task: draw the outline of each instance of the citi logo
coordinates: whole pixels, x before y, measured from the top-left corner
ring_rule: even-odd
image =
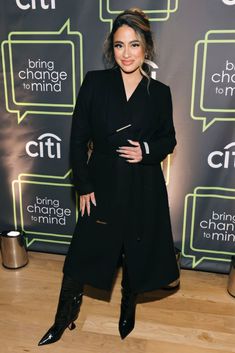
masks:
[[[44,10],[51,9],[56,9],[55,0],[28,0],[24,1],[20,0],[16,0],[16,5],[22,10],[26,10],[31,9],[36,10],[37,8],[46,9]]]
[[[224,4],[229,5],[235,5],[235,0],[222,0]]]
[[[150,60],[146,59],[143,61],[148,65],[150,66],[151,74],[150,73],[151,78],[156,80],[157,76],[157,73],[158,65],[154,62]]]
[[[50,133],[45,133],[38,137],[37,141],[30,141],[25,145],[26,152],[30,157],[37,158],[37,157],[42,158],[47,157],[51,159],[55,158],[60,160],[61,156],[61,143],[60,145],[61,140],[57,135]]]
[[[223,168],[227,169],[232,163],[233,168],[235,168],[235,142],[233,142],[225,146],[223,151],[214,151],[210,153],[207,160],[208,160],[208,164],[211,168],[215,168],[215,169],[219,168]],[[233,150],[234,151],[230,150],[233,146]]]

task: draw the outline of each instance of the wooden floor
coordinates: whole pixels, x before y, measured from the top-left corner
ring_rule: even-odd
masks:
[[[226,292],[227,276],[210,273],[182,270],[180,290],[174,293],[162,290],[146,294],[140,298],[137,308],[136,328],[123,342],[119,337],[117,326],[119,314],[120,292],[120,274],[119,274],[112,294],[111,301],[100,292],[87,288],[76,329],[72,331],[66,330],[61,340],[54,344],[42,347],[37,346],[38,341],[52,323],[57,303],[61,280],[61,273],[64,257],[60,255],[45,254],[29,252],[29,264],[24,268],[17,270],[8,270],[0,267],[0,353],[15,353],[36,352],[59,353],[172,353],[220,353],[235,352],[235,299]]]

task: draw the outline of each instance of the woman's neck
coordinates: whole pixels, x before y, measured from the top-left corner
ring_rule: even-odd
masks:
[[[129,84],[134,84],[140,82],[142,78],[142,74],[141,74],[139,69],[137,69],[137,70],[131,73],[125,73],[125,72],[121,70],[121,73],[124,83],[128,85]]]
[[[125,93],[127,101],[128,101],[136,89],[143,77],[138,69],[134,72],[130,73],[126,73],[121,70],[121,73],[125,90]]]

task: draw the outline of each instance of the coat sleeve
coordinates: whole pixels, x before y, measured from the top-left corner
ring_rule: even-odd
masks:
[[[76,188],[80,195],[88,194],[94,191],[88,167],[88,143],[91,137],[90,114],[91,101],[92,93],[92,89],[91,74],[88,72],[85,77],[79,92],[76,103],[73,115],[71,132],[70,147],[70,153],[73,176],[73,182]]]
[[[168,154],[172,153],[176,144],[175,131],[173,123],[172,110],[172,102],[170,88],[166,87],[165,93],[160,104],[161,104],[161,115],[160,119],[162,120],[160,131],[156,135],[154,135],[148,140],[144,141],[140,141],[140,145],[142,150],[142,159],[141,164],[156,164],[164,160]]]

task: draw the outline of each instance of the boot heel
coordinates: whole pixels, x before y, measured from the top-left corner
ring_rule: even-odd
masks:
[[[76,282],[72,279],[66,275],[64,275],[62,282],[57,311],[55,316],[55,320],[53,325],[47,332],[43,337],[38,344],[40,346],[50,344],[58,341],[61,337],[66,328],[73,330],[76,326],[74,322],[78,317],[79,312],[82,301],[83,289],[83,284]]]
[[[68,327],[70,331],[71,330],[72,330],[76,328],[76,326],[74,322],[71,322]]]

